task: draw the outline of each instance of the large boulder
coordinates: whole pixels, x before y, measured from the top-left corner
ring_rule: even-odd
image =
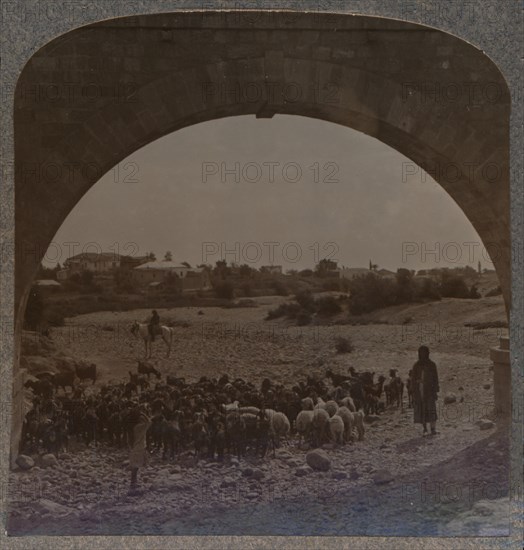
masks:
[[[331,461],[329,457],[323,450],[319,449],[314,450],[310,451],[306,454],[306,461],[309,466],[315,470],[322,471],[328,471],[331,466]]]
[[[31,469],[34,465],[35,464],[33,459],[29,456],[25,455],[19,455],[16,460],[16,464],[23,470],[27,470]]]
[[[484,419],[479,419],[476,423],[476,424],[480,429],[481,430],[486,430],[494,428],[495,425],[494,422],[488,419],[482,418]]]
[[[393,481],[394,477],[389,470],[381,469],[382,470],[377,470],[372,476],[372,478],[375,484],[380,485],[389,483]]]
[[[41,458],[41,466],[45,468],[54,467],[58,466],[58,461],[55,455],[50,453],[46,454],[44,454]]]
[[[313,471],[310,466],[305,465],[307,466],[302,466],[296,469],[295,474],[296,476],[301,477],[307,475]]]
[[[451,404],[456,402],[457,400],[457,399],[456,395],[452,393],[448,393],[444,398],[444,404]]]

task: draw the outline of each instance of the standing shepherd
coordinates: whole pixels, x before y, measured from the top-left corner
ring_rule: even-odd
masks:
[[[151,422],[146,404],[142,404],[132,413],[130,421],[133,425],[132,430],[132,443],[130,451],[130,457],[131,481],[130,492],[133,493],[137,487],[137,477],[139,468],[147,466],[147,452],[146,437],[147,431],[151,424]]]
[[[437,435],[436,427],[437,413],[436,407],[437,395],[439,391],[439,384],[436,364],[429,359],[429,348],[426,346],[421,346],[418,350],[419,359],[414,365],[412,371],[413,396],[414,418],[414,423],[419,423],[423,425],[423,435],[427,434],[427,423],[430,422],[431,435]]]

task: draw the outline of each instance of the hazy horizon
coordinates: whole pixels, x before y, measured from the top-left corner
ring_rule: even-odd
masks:
[[[81,251],[108,251],[136,255],[153,251],[159,261],[169,249],[175,262],[187,261],[192,265],[215,262],[220,259],[256,267],[269,264],[282,265],[284,270],[312,268],[322,257],[328,257],[347,267],[368,267],[370,260],[381,268],[395,270],[400,267],[419,270],[437,267],[477,266],[479,259],[483,268],[494,269],[476,232],[459,207],[441,186],[401,154],[375,139],[343,126],[298,116],[278,115],[269,120],[246,116],[221,119],[191,126],[168,135],[140,149],[102,177],[81,199],[58,231],[43,263],[50,267]],[[435,250],[441,254],[436,262]]]

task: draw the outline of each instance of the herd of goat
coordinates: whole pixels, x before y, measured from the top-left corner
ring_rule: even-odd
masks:
[[[402,408],[405,386],[411,407],[411,378],[404,384],[394,368],[390,370],[388,380],[382,375],[374,382],[374,372],[358,372],[351,366],[346,376],[328,369],[324,379],[310,376],[290,388],[265,378],[259,387],[241,378],[230,380],[226,374],[218,378],[203,377],[193,383],[168,374],[163,381],[160,371],[148,363],[139,361],[137,371],[129,373],[129,380],[125,382],[101,385],[97,392],[86,395],[84,386],[74,382],[87,379],[96,380],[96,367],[92,365],[69,374],[44,374],[26,384],[32,391],[33,408],[25,416],[20,452],[29,453],[66,451],[71,437],[90,445],[104,443],[122,448],[133,445],[133,428],[140,416],[140,411],[147,411],[152,421],[147,434],[147,446],[150,453],[161,452],[164,459],[174,459],[181,450],[192,450],[197,458],[222,459],[225,454],[244,456],[249,452],[262,456],[295,433],[300,446],[304,441],[315,447],[328,442],[338,445],[364,439],[364,416],[383,412],[387,406]]]

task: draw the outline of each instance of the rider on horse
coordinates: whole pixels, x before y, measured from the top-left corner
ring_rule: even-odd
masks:
[[[156,310],[153,310],[152,313],[148,326],[149,328],[149,332],[151,336],[151,340],[154,341],[155,336],[155,332],[157,332],[160,324],[160,319],[158,314]]]

